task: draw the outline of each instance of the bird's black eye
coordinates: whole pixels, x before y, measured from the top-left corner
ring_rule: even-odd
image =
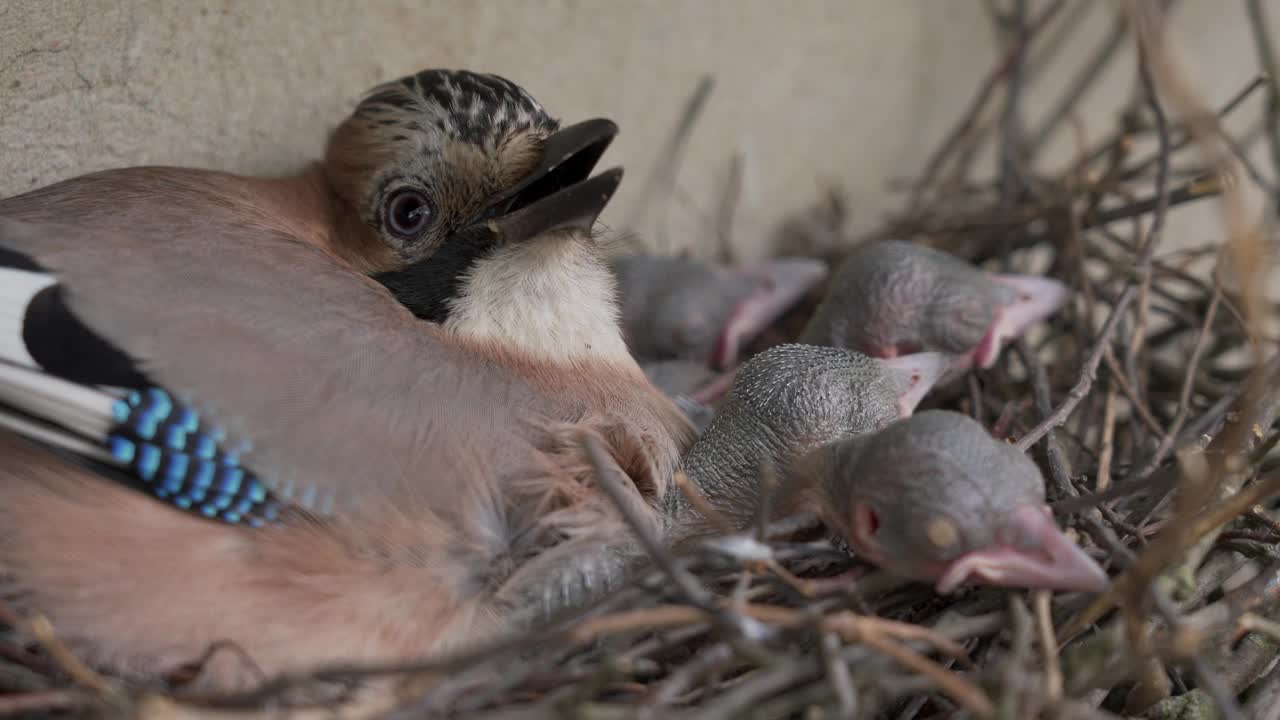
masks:
[[[403,239],[412,239],[421,233],[428,225],[431,215],[431,209],[425,194],[414,189],[403,189],[393,192],[384,203],[384,224],[390,233]]]

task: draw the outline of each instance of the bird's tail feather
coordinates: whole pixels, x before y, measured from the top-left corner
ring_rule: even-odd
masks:
[[[54,423],[84,438],[100,442],[105,441],[115,426],[128,419],[129,406],[124,399],[118,396],[61,379],[34,368],[0,362],[0,402],[46,421]]]
[[[11,410],[4,406],[0,406],[0,427],[37,442],[93,460],[110,464],[114,464],[114,458],[103,448],[57,426],[35,420],[30,417]]]
[[[27,318],[28,306],[33,298],[48,287],[56,283],[56,278],[50,274],[5,266],[4,262],[6,255],[0,252],[0,360],[34,368],[37,364],[28,351],[24,339],[24,329]]]

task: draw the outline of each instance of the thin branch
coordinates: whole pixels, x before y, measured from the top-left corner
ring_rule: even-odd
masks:
[[[579,439],[586,450],[597,480],[597,484],[610,500],[650,558],[680,590],[689,602],[710,615],[715,616],[721,615],[706,591],[696,580],[678,566],[659,538],[654,536],[648,524],[636,512],[630,499],[624,497],[599,441],[589,434],[583,433]]]
[[[1266,112],[1266,132],[1271,154],[1273,171],[1276,184],[1280,186],[1280,65],[1268,26],[1265,9],[1261,0],[1245,0],[1260,65],[1266,76],[1267,93]],[[1280,209],[1280,189],[1272,201],[1275,208]]]
[[[714,86],[713,76],[705,75],[700,78],[693,92],[685,103],[678,121],[662,150],[657,157],[657,162],[642,189],[625,227],[636,230],[650,209],[656,195],[661,195],[660,205],[665,208],[665,199],[673,190],[684,148]],[[665,254],[671,251],[665,229],[665,222],[660,222],[655,232],[657,248]]]
[[[1148,477],[1160,467],[1173,449],[1187,421],[1190,409],[1190,402],[1195,379],[1203,355],[1210,337],[1210,332],[1221,298],[1221,292],[1216,289],[1211,298],[1210,304],[1192,350],[1182,384],[1175,418],[1164,434],[1157,449],[1147,464],[1136,474],[1136,480],[1140,481]]]
[[[1063,679],[1058,654],[1058,648],[1050,612],[1050,592],[1042,590],[1033,593],[1033,600],[1039,638],[1045,670],[1045,691],[1047,702],[1054,703],[1062,699],[1063,687]]]
[[[739,260],[734,240],[734,222],[741,197],[744,179],[744,169],[745,159],[742,150],[731,155],[726,183],[717,207],[716,218],[716,235],[718,242],[719,258],[722,263],[734,264]]]
[[[1217,110],[1217,116],[1224,119],[1245,102],[1253,93],[1267,85],[1267,77],[1263,75],[1257,75]],[[1158,154],[1154,154],[1142,160],[1135,162],[1132,166],[1124,170],[1120,177],[1128,179],[1140,176],[1158,162]],[[1179,136],[1173,142],[1171,152],[1177,152],[1190,145],[1194,139],[1194,135],[1187,129],[1184,122],[1179,129]]]
[[[1024,160],[1024,146],[1022,108],[1021,103],[1024,82],[1027,48],[1029,43],[1025,42],[1028,0],[1013,0],[1013,8],[1009,22],[1015,40],[1013,46],[1014,58],[1007,74],[1004,109],[1001,119],[1000,168],[1000,204],[1007,207],[1015,204],[1026,184],[1022,175],[1022,164]]]
[[[46,715],[52,713],[82,708],[92,704],[92,700],[82,692],[71,690],[63,690],[59,689],[7,695],[0,695],[0,717]]]
[[[1128,34],[1128,15],[1121,10],[1117,15],[1107,35],[1090,58],[1075,76],[1061,98],[1045,116],[1045,120],[1031,135],[1028,145],[1028,153],[1033,157],[1065,120],[1071,116],[1072,111],[1083,97],[1103,75],[1103,70],[1108,66]]]
[[[1194,518],[1192,522],[1178,527],[1177,532],[1161,534],[1146,550],[1124,576],[1115,579],[1110,589],[1094,601],[1086,610],[1075,617],[1060,632],[1060,636],[1069,639],[1089,624],[1096,621],[1117,599],[1120,594],[1132,591],[1132,587],[1147,587],[1151,579],[1188,545],[1203,539],[1254,505],[1280,493],[1280,475],[1272,475],[1259,480],[1245,489],[1212,506]]]
[[[979,117],[1000,84],[1018,63],[1025,49],[1039,32],[1049,23],[1066,4],[1064,0],[1056,0],[1032,22],[1019,40],[1007,51],[999,65],[989,74],[959,122],[946,136],[926,164],[920,176],[927,181],[917,186],[909,203],[911,207],[918,208],[926,190],[928,180],[936,177],[951,155],[959,149],[965,139],[972,131]]]
[[[1064,423],[1071,413],[1092,387],[1103,352],[1110,343],[1122,316],[1132,302],[1136,293],[1136,280],[1130,280],[1112,310],[1086,360],[1078,379],[1065,400],[1043,421],[1017,442],[1018,449],[1025,451],[1052,430]],[[1167,118],[1156,94],[1146,50],[1140,52],[1139,67],[1149,106],[1155,119],[1160,147],[1160,160],[1158,165],[1156,182],[1157,194],[1153,220],[1135,264],[1139,274],[1149,269],[1155,250],[1162,235],[1169,204],[1169,142]]]

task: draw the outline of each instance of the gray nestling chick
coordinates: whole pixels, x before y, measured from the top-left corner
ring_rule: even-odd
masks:
[[[946,357],[932,352],[879,360],[839,348],[790,344],[772,347],[744,362],[710,425],[686,455],[683,466],[689,478],[718,510],[740,526],[752,519],[759,504],[759,476],[767,465],[780,472],[796,458],[821,445],[876,430],[910,414],[947,368]],[[680,536],[685,537],[712,530],[679,493],[673,493],[668,506]]]
[[[833,273],[829,291],[800,337],[800,342],[848,348],[879,358],[927,351],[947,353],[953,360],[952,373],[958,374],[972,367],[989,368],[994,364],[1004,344],[1022,334],[1030,326],[1054,313],[1069,298],[1069,289],[1061,283],[1044,277],[984,272],[944,252],[904,241],[887,241],[868,244],[847,257]]]
[[[873,433],[830,443],[805,456],[788,469],[774,511],[780,514],[799,509],[811,510],[844,539],[859,556],[904,577],[933,582],[940,593],[947,594],[966,582],[999,586],[1099,592],[1108,582],[1105,572],[1058,528],[1045,501],[1044,480],[1035,464],[1012,445],[995,440],[980,424],[965,415],[949,411],[925,411]]]
[[[756,355],[741,366],[726,397],[702,437],[686,454],[683,466],[690,480],[721,513],[740,526],[750,523],[759,505],[759,474],[768,463],[779,469],[820,445],[884,427],[911,412],[947,366],[944,355],[922,354],[892,359],[875,359],[850,351],[830,347],[780,345]],[[642,546],[626,533],[589,547],[573,546],[549,556],[541,571],[547,580],[539,586],[547,591],[534,604],[543,615],[568,606],[577,606],[617,586],[649,560]],[[720,529],[695,509],[680,490],[670,484],[652,512],[636,509],[658,538],[670,546],[715,533]]]
[[[827,276],[826,263],[806,258],[781,258],[738,268],[724,267],[679,257],[627,256],[613,259],[612,265],[618,281],[623,328],[631,352],[641,361],[688,360],[721,370],[734,366],[741,348]]]

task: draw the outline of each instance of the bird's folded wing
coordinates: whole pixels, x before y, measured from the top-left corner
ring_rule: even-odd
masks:
[[[127,230],[112,222],[106,228],[8,219],[0,202],[0,414],[9,429],[93,460],[116,464],[176,503],[224,520],[269,519],[276,501],[318,513],[412,493],[448,495],[448,468],[431,468],[428,437],[454,436],[476,445],[478,452],[504,448],[503,433],[519,433],[505,409],[522,405],[527,391],[433,333],[369,280],[334,263],[315,248],[271,227],[227,221],[225,213]]]

